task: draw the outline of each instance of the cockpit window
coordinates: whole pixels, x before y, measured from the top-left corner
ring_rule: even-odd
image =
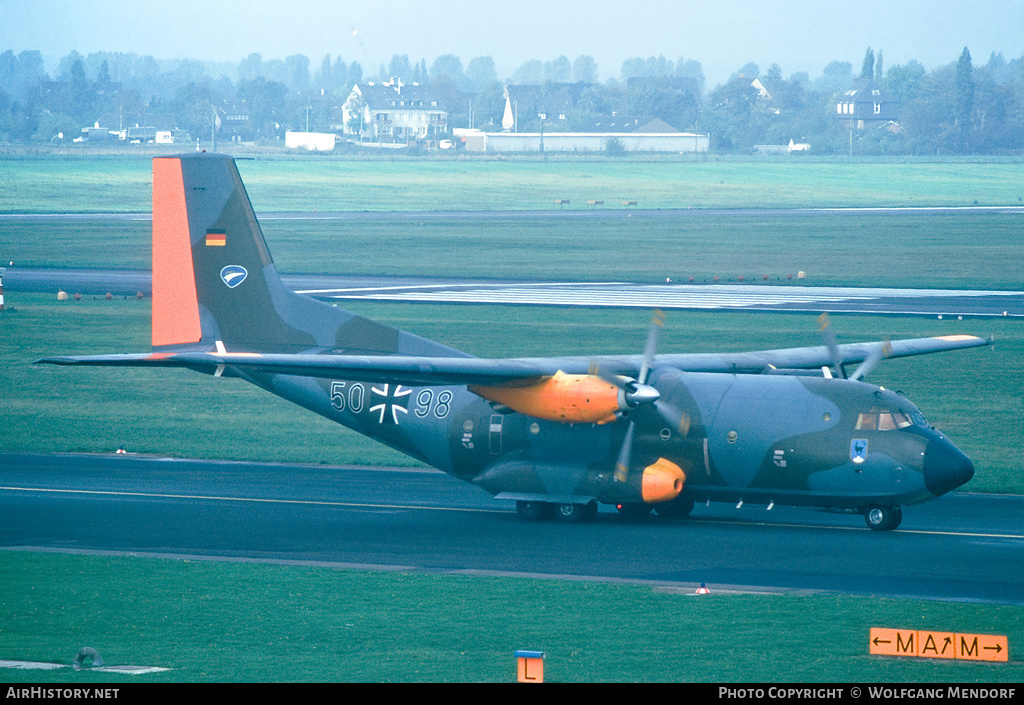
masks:
[[[913,423],[917,425],[925,428],[929,425],[927,421],[923,415],[918,411],[912,411],[909,415]]]
[[[858,430],[877,430],[877,420],[878,422],[877,414],[869,413],[859,413],[857,423],[855,429]]]
[[[890,431],[905,428],[914,424],[917,419],[912,420],[908,415],[902,412],[880,407],[872,407],[870,412],[859,414],[856,425],[856,430],[867,430]]]

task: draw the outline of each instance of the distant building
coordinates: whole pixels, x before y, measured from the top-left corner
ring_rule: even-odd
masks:
[[[898,115],[898,105],[894,97],[872,79],[857,79],[849,90],[839,95],[836,100],[836,116],[847,129],[862,129],[870,125],[882,125],[895,121]]]
[[[583,91],[591,84],[579,83],[551,83],[543,85],[517,84],[507,84],[504,91],[506,103],[502,121],[502,128],[507,131],[516,132],[532,127],[536,129],[535,121],[540,121],[552,126],[552,129],[565,129],[566,121],[570,112],[574,109]]]
[[[686,133],[675,130],[663,133],[645,132],[554,132],[536,133],[485,132],[478,130],[456,128],[453,133],[462,143],[467,151],[500,153],[511,152],[560,152],[564,153],[643,152],[706,153],[709,149],[709,136],[705,134]]]
[[[136,125],[127,129],[126,138],[129,142],[136,143],[155,143],[157,132],[157,128],[153,126],[148,126]]]
[[[755,78],[750,84],[758,93],[761,99],[768,101],[772,101],[772,95],[759,79],[760,78]]]
[[[798,143],[791,139],[788,145],[778,145],[774,144],[770,145],[754,145],[754,151],[760,155],[772,155],[789,154],[807,152],[811,151],[811,144],[802,142]]]
[[[287,131],[285,138],[286,147],[292,149],[303,149],[309,151],[326,152],[333,151],[335,147],[336,137],[335,133],[320,133],[291,131]]]
[[[636,133],[655,133],[662,134],[679,133],[680,131],[659,118],[653,117],[622,116],[614,114],[610,116],[604,115],[597,116],[578,127],[577,132]]]
[[[416,139],[430,139],[448,132],[448,108],[442,99],[427,86],[422,86],[418,83],[406,84],[399,79],[393,79],[385,83],[370,82],[354,85],[342,109],[344,133],[355,134],[373,141],[406,141]]]
[[[216,128],[218,139],[226,141],[251,141],[255,139],[255,128],[248,107],[243,104],[225,102],[215,107],[216,121]]]
[[[72,141],[78,143],[85,142],[93,143],[118,141],[119,137],[118,132],[105,127],[101,127],[99,121],[92,127],[82,127],[80,136]]]

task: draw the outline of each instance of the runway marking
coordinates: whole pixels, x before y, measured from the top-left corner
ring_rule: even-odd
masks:
[[[337,289],[301,290],[295,292],[308,295],[319,294],[369,292],[438,289],[460,289],[465,288],[498,290],[534,287],[583,287],[606,286],[619,287],[628,286],[628,282],[587,283],[567,282],[563,283],[555,282],[522,282],[511,286],[506,283],[485,284],[477,282],[473,283],[457,283],[449,282],[431,284],[360,287]]]
[[[0,668],[18,669],[25,670],[52,670],[60,668],[70,668],[70,665],[65,664],[42,662],[36,662],[12,660],[0,660]]]
[[[152,667],[124,665],[116,666],[96,666],[85,669],[89,672],[102,672],[119,673],[131,675],[141,675],[168,671],[172,669],[161,667]],[[71,668],[69,664],[7,660],[0,660],[0,668],[24,670],[53,670],[61,668]]]
[[[365,300],[499,304],[519,304],[635,308],[724,309],[779,308],[791,310],[798,305],[827,308],[838,311],[835,304],[846,303],[860,313],[886,306],[891,298],[909,299],[931,309],[918,311],[895,311],[895,313],[936,315],[949,312],[934,308],[938,303],[954,299],[1004,298],[1008,300],[1008,308],[1012,308],[1024,292],[1012,291],[968,290],[785,286],[758,284],[640,284],[622,282],[586,282],[580,283],[534,282],[512,283],[490,283],[461,284],[456,283],[302,290],[298,292],[327,300]],[[967,315],[1003,315],[1002,311],[962,311]]]
[[[687,520],[679,520],[684,522],[689,521],[742,526],[763,527],[805,528],[814,529],[830,529],[848,531],[864,531],[869,529],[865,526],[848,526],[805,524],[797,524],[777,522],[750,521],[696,517],[692,517]],[[884,533],[895,534],[910,534],[948,536],[970,538],[991,538],[1024,540],[1024,535],[984,533],[918,529],[895,529]]]
[[[370,503],[334,502],[315,500],[298,500],[196,495],[161,493],[123,492],[104,490],[85,490],[41,488],[0,486],[0,491],[27,492],[135,497],[225,501],[230,502],[243,502],[348,507],[382,509],[419,509],[440,511],[488,513],[507,513],[503,510],[443,507],[423,505],[375,504]]]

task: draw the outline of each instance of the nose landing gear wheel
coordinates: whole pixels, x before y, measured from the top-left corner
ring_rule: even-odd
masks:
[[[902,512],[901,507],[897,506],[885,507],[876,505],[867,508],[864,513],[866,525],[873,530],[880,531],[891,530],[897,528],[900,524],[902,520]]]

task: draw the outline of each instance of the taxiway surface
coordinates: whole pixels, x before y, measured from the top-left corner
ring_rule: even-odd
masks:
[[[650,517],[627,520],[605,507],[592,523],[524,522],[516,516],[512,502],[497,501],[479,489],[432,470],[291,465],[158,459],[134,456],[0,454],[0,547],[9,550],[57,550],[329,565],[342,567],[631,582],[690,590],[703,580],[714,590],[820,591],[1024,605],[1024,497],[954,494],[905,509],[902,528],[891,532],[870,532],[860,516],[783,507],[699,505],[690,519],[673,521]]]

